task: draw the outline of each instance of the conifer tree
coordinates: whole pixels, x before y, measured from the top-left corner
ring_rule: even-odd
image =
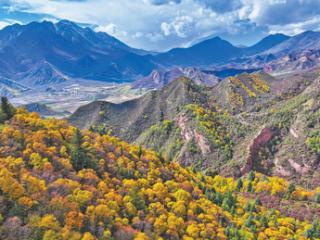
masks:
[[[14,110],[13,106],[11,106],[7,98],[8,97],[1,97],[1,107],[2,115],[0,120],[1,120],[2,123],[3,121],[11,119],[14,115],[15,110]]]

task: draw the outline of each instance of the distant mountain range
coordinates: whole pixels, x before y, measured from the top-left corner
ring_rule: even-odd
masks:
[[[254,55],[265,51],[290,38],[289,37],[281,34],[276,34],[274,35],[270,35],[260,41],[256,44],[250,47],[237,47],[233,45],[227,41],[220,38],[221,37],[216,37],[206,40],[188,48],[176,48],[169,51],[165,53],[161,53],[154,56],[155,61],[167,66],[177,65],[182,66],[205,66],[224,63],[234,58]]]
[[[35,22],[25,25],[16,25],[9,26],[0,31],[0,76],[13,80],[14,79],[18,81],[28,78],[35,84],[45,84],[55,82],[59,82],[69,78],[75,78],[116,82],[130,81],[136,76],[149,74],[156,66],[146,57],[142,51],[135,49],[129,47],[115,38],[103,33],[96,33],[90,28],[83,28],[72,22],[66,21],[61,21],[55,24],[45,21],[40,23]]]
[[[254,67],[259,68],[263,68],[267,71],[272,72],[291,72],[304,70],[314,68],[320,64],[320,32],[307,31],[290,38],[261,53],[252,56],[235,59],[229,61],[228,66],[236,66],[240,68]]]
[[[231,69],[246,69],[255,68],[260,69],[264,68],[273,71],[279,71],[311,68],[319,64],[320,33],[310,31],[291,37],[280,34],[269,35],[251,47],[237,47],[218,37],[211,38],[196,44],[188,48],[176,48],[164,53],[156,53],[132,48],[115,38],[105,33],[94,31],[90,28],[81,26],[69,21],[63,20],[55,24],[46,21],[42,22],[33,22],[26,25],[16,24],[6,27],[0,31],[0,94],[10,96],[16,93],[29,88],[57,84],[73,79],[97,80],[107,82],[133,82],[138,80],[137,86],[142,86],[144,82],[147,87],[152,86],[155,79],[151,77],[151,83],[147,82],[148,76],[165,76],[160,86],[174,79],[165,80],[167,76],[182,75],[190,77],[200,82],[219,77],[213,73],[218,69],[232,73]],[[196,77],[189,76],[190,72],[180,69],[192,69],[193,73],[197,72]],[[200,69],[213,70],[205,73]]]
[[[221,79],[215,75],[201,70],[197,68],[191,67],[176,67],[169,70],[155,70],[149,75],[133,83],[133,87],[136,88],[157,89],[161,88],[170,83],[178,78],[183,77],[187,77],[197,84],[200,85],[212,86],[217,84]]]

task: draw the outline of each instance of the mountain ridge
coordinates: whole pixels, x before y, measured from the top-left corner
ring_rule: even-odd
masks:
[[[301,184],[317,185],[317,171],[310,170],[320,168],[317,164],[317,154],[311,151],[306,142],[309,132],[314,132],[317,127],[316,122],[311,127],[304,125],[315,118],[316,113],[298,104],[310,102],[312,109],[317,109],[318,103],[316,90],[319,86],[318,75],[318,69],[298,74],[292,74],[274,77],[261,71],[249,74],[243,73],[237,76],[227,78],[212,87],[195,85],[190,79],[181,78],[170,83],[163,88],[149,93],[137,99],[118,105],[100,102],[84,106],[76,111],[69,119],[71,123],[81,128],[88,128],[100,132],[108,132],[127,141],[159,151],[169,158],[174,159],[183,166],[191,166],[212,174],[222,173],[228,176],[239,176],[251,170],[257,170],[265,174],[278,175],[282,177],[294,179]],[[295,157],[288,158],[288,149],[293,152],[294,143],[306,157],[302,159]],[[301,108],[308,120],[296,128],[294,119],[303,117],[297,110]],[[291,139],[292,129],[299,129],[302,138],[286,143],[287,139]],[[299,169],[308,166],[304,173],[304,177],[299,178],[302,173]],[[267,143],[261,140],[270,134],[270,141]],[[251,153],[255,161],[248,160]],[[256,140],[262,144],[256,146]],[[248,147],[253,144],[252,149]],[[301,166],[296,168],[292,166]]]
[[[9,78],[15,78],[17,74],[29,71],[31,67],[44,61],[48,62],[64,74],[70,77],[77,78],[83,78],[95,80],[112,81],[127,81],[140,74],[143,75],[148,73],[155,67],[150,61],[146,61],[147,57],[138,55],[126,45],[105,33],[95,33],[91,28],[82,28],[72,22],[66,21],[62,21],[55,24],[45,21],[40,23],[35,22],[25,25],[19,25],[9,26],[0,31],[0,44],[2,48],[0,55],[1,62],[8,58],[12,60],[3,63],[6,67],[2,69],[1,74]],[[42,78],[47,78],[45,74]]]
[[[115,38],[105,33],[93,31],[90,27],[80,27],[75,23],[63,20],[55,24],[47,21],[41,22],[32,22],[26,25],[15,24],[4,28],[0,32],[0,78],[7,79],[12,82],[16,82],[28,88],[38,89],[46,84],[53,85],[70,80],[95,80],[115,83],[134,82],[134,86],[139,79],[141,88],[152,71],[159,72],[160,79],[151,79],[151,83],[146,83],[145,86],[152,85],[152,81],[162,80],[161,71],[173,71],[178,68],[198,68],[207,69],[193,77],[189,73],[182,71],[178,75],[183,75],[196,79],[210,79],[214,81],[216,69],[222,69],[226,71],[236,69],[243,71],[247,69],[263,69],[271,73],[297,71],[314,68],[320,64],[318,56],[320,53],[318,41],[320,37],[319,33],[310,31],[291,37],[280,34],[269,35],[252,46],[244,48],[235,47],[229,42],[218,37],[211,38],[187,48],[177,48],[161,53],[149,53],[139,49],[132,48]],[[3,84],[2,92],[8,96],[13,96],[20,92],[20,88],[14,88]],[[174,79],[168,80],[164,79],[163,82],[169,82]]]

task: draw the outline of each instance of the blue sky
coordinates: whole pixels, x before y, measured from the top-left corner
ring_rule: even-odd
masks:
[[[165,50],[170,48],[187,46],[209,37],[218,35],[236,45],[250,45],[271,33],[281,32],[290,35],[294,35],[306,30],[320,30],[320,0],[0,0],[0,28],[13,23],[19,23],[24,24],[31,21],[40,21],[44,20],[57,21],[61,19],[66,19],[80,23],[90,24],[97,31],[104,31],[118,38],[131,46],[151,50]]]

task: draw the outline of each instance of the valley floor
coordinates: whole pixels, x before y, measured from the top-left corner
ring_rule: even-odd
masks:
[[[132,89],[129,84],[112,84],[99,81],[89,81],[81,80],[79,81],[72,81],[61,84],[54,84],[53,86],[39,87],[19,93],[17,96],[10,98],[10,102],[16,106],[27,105],[33,103],[44,104],[56,113],[50,117],[64,118],[68,116],[81,106],[89,103],[93,101],[101,100],[116,103],[122,102],[136,98],[142,95],[145,91],[137,89]],[[48,117],[46,114],[42,114],[40,110],[38,114]]]

